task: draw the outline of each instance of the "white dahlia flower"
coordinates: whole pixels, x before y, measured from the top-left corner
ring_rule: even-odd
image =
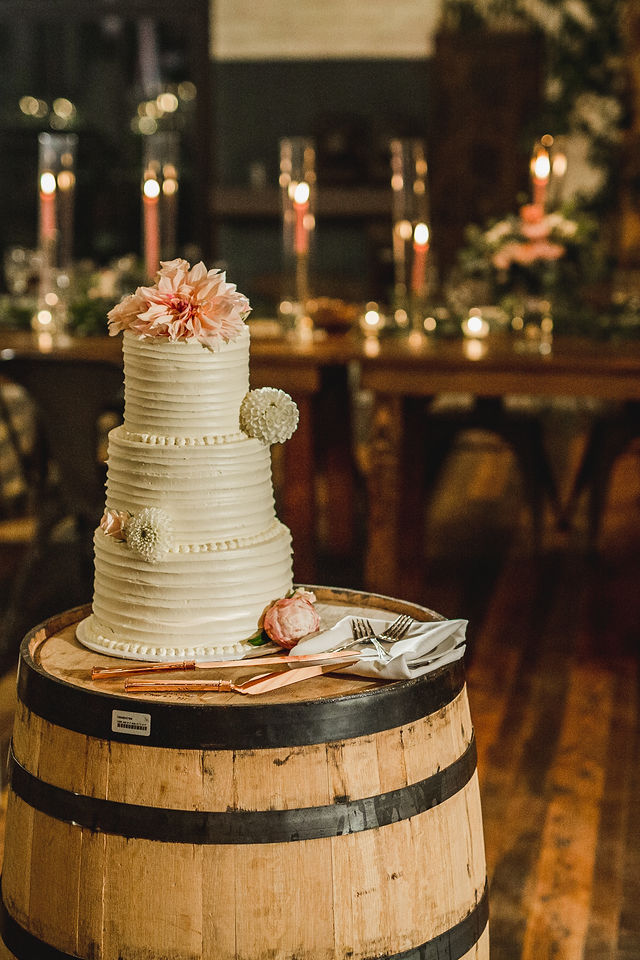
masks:
[[[249,391],[245,396],[240,407],[240,428],[249,436],[257,439],[266,444],[281,443],[289,439],[297,428],[299,417],[297,405],[289,395],[280,389],[267,387]]]
[[[156,561],[162,558],[171,548],[173,544],[173,529],[171,519],[167,513],[157,508],[146,508],[133,516],[126,525],[126,535],[128,546],[147,561]]]

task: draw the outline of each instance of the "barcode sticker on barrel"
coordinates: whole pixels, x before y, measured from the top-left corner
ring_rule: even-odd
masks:
[[[131,712],[119,710],[112,710],[112,732],[127,733],[136,736],[149,736],[151,731],[151,715],[146,713]]]

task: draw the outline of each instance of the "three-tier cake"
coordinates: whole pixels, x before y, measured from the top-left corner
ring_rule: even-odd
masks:
[[[290,397],[277,389],[249,390],[249,303],[220,272],[177,260],[162,264],[155,286],[140,288],[109,313],[111,334],[123,331],[125,402],[123,423],[111,431],[108,439],[106,509],[94,536],[95,578],[92,614],[78,626],[78,640],[92,649],[117,656],[143,660],[209,659],[241,655],[251,649],[248,641],[257,635],[264,610],[274,600],[286,595],[292,586],[291,533],[276,517],[269,444],[286,440],[296,430],[298,411]]]

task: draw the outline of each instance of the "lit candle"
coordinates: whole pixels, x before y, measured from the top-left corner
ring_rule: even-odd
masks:
[[[49,171],[41,173],[40,180],[40,231],[41,241],[43,246],[49,245],[56,237],[56,179],[54,174]]]
[[[545,205],[547,188],[550,176],[551,168],[549,152],[542,145],[536,145],[531,160],[530,167],[532,179],[532,185],[533,203],[542,207]]]
[[[160,184],[154,177],[146,178],[143,185],[143,205],[145,269],[149,278],[155,276],[160,264],[160,238],[159,205]]]
[[[309,209],[309,201],[310,191],[309,184],[304,181],[302,181],[297,184],[294,192],[293,201],[295,212],[295,225],[294,248],[297,255],[304,255],[308,254],[309,248],[309,230],[307,222],[307,217]]]
[[[411,284],[411,288],[413,293],[419,296],[423,296],[425,287],[427,254],[429,246],[429,231],[428,226],[424,223],[418,223],[414,230],[412,275]]]
[[[480,338],[484,338],[488,336],[490,329],[488,322],[476,311],[470,311],[468,318],[462,324],[462,330],[465,337]]]

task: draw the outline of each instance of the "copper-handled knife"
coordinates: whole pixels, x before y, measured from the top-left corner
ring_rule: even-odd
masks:
[[[332,671],[339,665],[351,664],[356,661],[352,655],[348,658],[343,656],[342,660],[324,664],[317,664],[300,667],[293,670],[278,671],[260,675],[238,685],[228,680],[176,680],[134,679],[125,680],[125,691],[138,693],[155,692],[234,692],[250,695],[260,694]]]
[[[154,663],[138,664],[125,667],[103,667],[93,666],[92,671],[92,680],[123,678],[140,674],[182,670],[187,671],[198,669],[223,669],[232,667],[269,666],[281,665],[295,667],[337,661],[362,659],[364,653],[355,651],[348,654],[343,651],[337,650],[304,655],[288,655],[284,654],[236,660],[216,661],[179,661],[163,663]]]

